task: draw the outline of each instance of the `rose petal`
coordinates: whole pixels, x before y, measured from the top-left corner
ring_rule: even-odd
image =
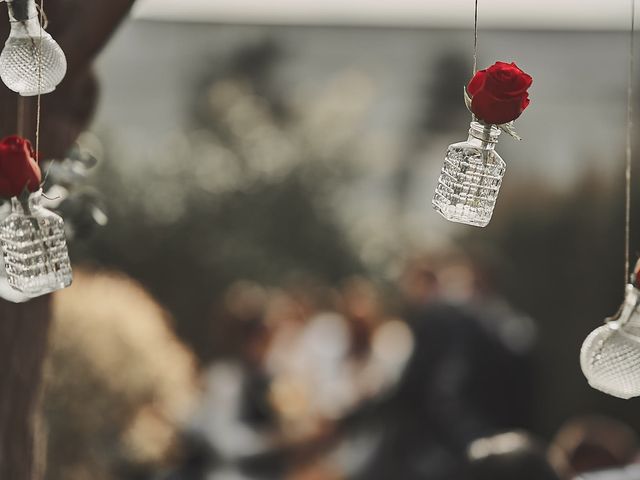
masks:
[[[492,94],[498,98],[504,98],[518,96],[522,95],[531,85],[533,81],[531,77],[520,69],[513,63],[509,64],[502,62],[497,62],[486,70],[486,79],[485,86]]]
[[[467,89],[468,93],[472,96],[479,90],[483,87],[486,77],[486,70],[479,70],[473,77],[468,84]]]
[[[528,89],[527,88],[526,83],[521,80],[520,77],[515,76],[505,77],[504,73],[494,72],[495,73],[488,72],[485,84],[485,88],[492,92],[493,95],[499,98],[521,94]]]
[[[34,158],[33,150],[29,141],[21,137],[13,135],[0,140],[0,196],[9,197],[13,197],[21,194],[26,189],[30,191],[35,191],[39,189],[42,178],[41,170]]]
[[[472,98],[472,112],[480,119],[489,124],[495,124],[497,125],[507,123],[514,120],[519,117],[526,106],[520,98],[506,99],[508,100],[497,99],[487,92],[480,92]]]

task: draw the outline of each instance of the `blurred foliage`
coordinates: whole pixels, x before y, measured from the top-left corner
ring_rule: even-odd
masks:
[[[195,363],[193,356],[176,338],[170,327],[167,315],[138,284],[120,274],[99,273],[75,269],[73,287],[56,294],[53,306],[54,325],[47,365],[45,393],[43,402],[48,440],[47,480],[108,480],[122,478],[122,469],[130,467],[156,469],[164,464],[173,454],[182,423],[186,420],[197,398]]]
[[[106,159],[96,177],[96,185],[106,197],[110,223],[93,240],[77,248],[74,257],[121,269],[143,282],[176,316],[178,333],[190,343],[202,359],[211,358],[213,343],[211,325],[206,321],[217,295],[236,279],[248,279],[270,283],[282,282],[293,273],[308,273],[323,280],[334,281],[363,270],[359,256],[335,214],[341,186],[356,173],[349,161],[353,153],[358,121],[364,114],[370,89],[365,79],[350,73],[336,79],[320,97],[281,99],[271,74],[282,52],[269,40],[233,54],[226,62],[204,62],[208,67],[195,87],[190,132],[176,134],[165,145],[157,145],[150,156],[131,163]],[[119,155],[113,148],[106,156]]]

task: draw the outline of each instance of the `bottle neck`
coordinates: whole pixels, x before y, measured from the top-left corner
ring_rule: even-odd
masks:
[[[39,209],[40,205],[42,190],[38,190],[38,191],[31,193],[18,196],[11,199],[12,213],[26,215],[30,215],[33,211]]]
[[[7,2],[9,18],[11,22],[26,22],[33,19],[37,21],[38,15],[35,0],[8,0]]]
[[[482,149],[490,150],[494,149],[500,134],[500,129],[493,125],[487,125],[474,121],[470,123],[469,136],[467,142]]]
[[[640,315],[636,315],[640,306],[640,291],[633,284],[628,284],[626,287],[625,299],[619,316],[618,321],[621,325],[634,324],[640,324]]]
[[[39,16],[36,7],[35,0],[14,0],[7,3],[9,16],[11,27],[11,33],[9,38],[20,38],[29,37],[27,38],[49,37],[49,35],[40,25]]]

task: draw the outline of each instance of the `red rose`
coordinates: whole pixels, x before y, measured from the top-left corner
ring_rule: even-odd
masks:
[[[505,124],[518,118],[530,102],[527,90],[532,84],[533,78],[518,68],[515,63],[508,64],[503,62],[496,62],[493,66],[477,72],[466,87],[471,99],[471,111],[479,119],[488,124]]]
[[[635,287],[640,289],[640,259],[638,259],[633,270],[632,281],[632,282]]]
[[[34,157],[35,157],[31,144],[27,139],[13,135],[0,140],[0,196],[7,198],[18,196],[26,189],[32,192],[36,191],[40,188],[41,178],[41,171]]]

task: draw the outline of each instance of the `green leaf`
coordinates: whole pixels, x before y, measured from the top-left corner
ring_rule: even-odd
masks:
[[[465,104],[469,112],[473,113],[471,109],[472,99],[470,95],[468,93],[466,86],[464,86],[464,98]]]
[[[498,126],[502,131],[508,134],[515,139],[519,141],[523,139],[516,133],[513,122],[509,122],[504,124],[498,125]]]

